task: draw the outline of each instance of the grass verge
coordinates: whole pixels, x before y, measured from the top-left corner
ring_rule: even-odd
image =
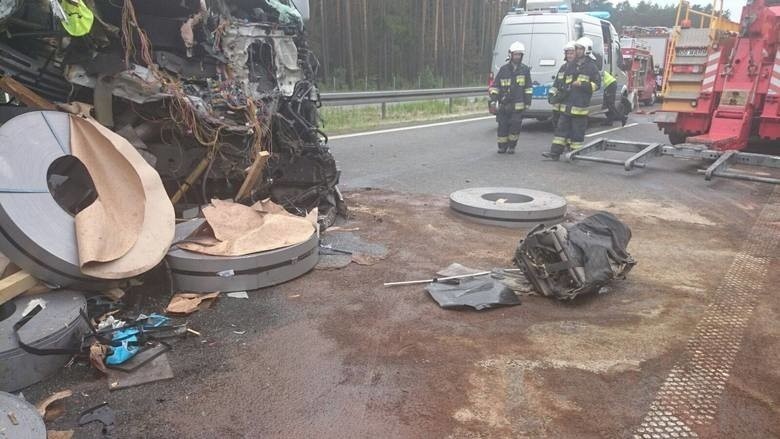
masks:
[[[395,103],[386,103],[386,117],[382,118],[381,104],[377,104],[354,106],[323,107],[320,112],[324,132],[331,134],[340,134],[399,125],[416,122],[423,122],[454,118],[472,115],[488,115],[487,106],[488,99],[480,97],[474,98],[454,98],[451,112],[448,100],[438,100]]]

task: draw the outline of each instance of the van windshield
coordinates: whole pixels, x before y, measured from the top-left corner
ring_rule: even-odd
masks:
[[[524,44],[526,48],[526,53],[523,62],[531,68],[531,72],[534,77],[541,74],[550,75],[554,74],[560,67],[563,60],[563,47],[566,43],[566,36],[562,33],[524,33],[520,34],[505,34],[501,36],[496,48],[499,55],[503,54],[507,54],[510,46],[513,42],[518,41]],[[495,67],[497,72],[504,60],[499,56],[497,62],[501,63]]]

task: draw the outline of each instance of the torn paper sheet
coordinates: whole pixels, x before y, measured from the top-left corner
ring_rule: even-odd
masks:
[[[240,256],[283,248],[304,242],[309,239],[316,230],[312,220],[290,214],[280,206],[268,200],[255,203],[252,207],[228,201],[212,200],[211,204],[202,210],[212,233],[199,233],[178,244],[180,248],[199,253],[217,256]]]
[[[198,310],[203,301],[216,299],[219,296],[220,292],[216,292],[214,293],[205,294],[187,293],[179,293],[174,295],[166,309],[166,313],[172,314],[187,315],[191,314]]]
[[[117,260],[127,254],[139,237],[143,223],[146,200],[141,179],[131,163],[122,153],[119,148],[97,130],[95,125],[80,117],[71,115],[70,120],[70,142],[73,156],[79,159],[85,166],[98,194],[97,200],[76,215],[75,220],[79,257],[82,266],[86,265]]]
[[[88,221],[86,217],[80,220],[79,215],[87,215],[96,202],[76,216],[77,240],[82,273],[102,279],[126,279],[146,272],[158,264],[165,256],[173,239],[175,223],[174,209],[166,192],[159,174],[151,167],[128,141],[90,118],[71,116],[71,141],[75,156],[78,148],[82,150],[79,157],[93,178],[103,210],[91,212],[94,216]],[[104,242],[95,242],[100,236],[127,235],[123,237],[111,236],[112,245],[108,248]],[[127,224],[128,229],[112,229],[109,223]],[[130,181],[125,181],[123,175],[134,174]],[[128,241],[132,245],[123,252],[118,250],[126,248]],[[113,187],[118,182],[127,187]],[[111,184],[112,190],[103,189]],[[140,194],[136,183],[140,181]],[[106,156],[108,150],[115,151]],[[77,148],[76,143],[83,144]]]
[[[43,400],[36,405],[36,408],[38,412],[47,422],[52,421],[60,417],[64,414],[65,410],[62,404],[56,403],[59,401],[72,396],[72,390],[64,390],[53,394]]]

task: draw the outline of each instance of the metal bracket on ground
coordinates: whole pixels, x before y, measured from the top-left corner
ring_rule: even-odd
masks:
[[[645,168],[650,158],[662,156],[669,156],[675,158],[700,160],[714,162],[706,169],[702,169],[697,172],[704,174],[708,182],[714,177],[728,178],[774,184],[780,184],[780,178],[757,174],[731,169],[731,165],[743,165],[768,168],[780,171],[780,156],[776,156],[752,153],[747,153],[734,150],[726,151],[717,151],[708,149],[703,145],[694,144],[668,145],[662,145],[658,143],[649,143],[611,140],[600,138],[585,145],[581,148],[569,152],[564,155],[565,161],[572,162],[579,160],[584,161],[618,165],[622,165],[627,172],[637,168]],[[599,156],[589,154],[597,151],[613,151],[630,153],[629,159],[621,159]]]
[[[600,138],[589,143],[580,148],[565,154],[565,160],[571,162],[575,160],[580,160],[611,164],[622,165],[626,171],[631,171],[634,167],[641,168],[646,167],[646,160],[653,157],[661,155],[661,144],[657,143],[650,144],[637,142],[610,140]],[[583,154],[592,151],[606,151],[608,150],[632,153],[628,159],[623,160],[587,155]]]
[[[780,184],[780,178],[775,178],[752,174],[745,172],[728,170],[732,164],[738,164],[771,168],[780,169],[780,157],[751,153],[745,153],[732,150],[724,153],[710,166],[705,170],[699,170],[699,173],[704,173],[706,181],[710,181],[713,177],[720,177],[737,179],[775,184]]]

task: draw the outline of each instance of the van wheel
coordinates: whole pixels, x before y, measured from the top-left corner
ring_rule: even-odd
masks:
[[[669,131],[668,136],[669,140],[672,145],[676,145],[684,143],[686,141],[687,135],[684,133],[677,131]]]

